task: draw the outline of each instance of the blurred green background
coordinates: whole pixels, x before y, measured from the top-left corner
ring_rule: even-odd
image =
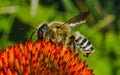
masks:
[[[87,60],[87,61],[89,68],[94,70],[94,74],[97,75],[120,75],[120,48],[119,50],[120,44],[120,0],[0,0],[0,50],[4,49],[8,46],[10,45],[14,45],[21,41],[25,43],[30,37],[31,33],[35,30],[32,28],[36,28],[40,23],[47,22],[56,21],[60,21],[64,22],[80,13],[87,11],[90,11],[90,14],[87,20],[87,23],[80,25],[79,27],[73,28],[72,32],[79,31],[87,38],[92,42],[95,48],[95,53],[92,54]],[[34,34],[33,38],[33,42],[35,41],[36,37]]]

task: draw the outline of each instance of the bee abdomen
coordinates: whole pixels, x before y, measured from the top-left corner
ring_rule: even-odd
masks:
[[[85,51],[89,51],[94,50],[94,49],[91,42],[87,39],[81,34],[79,32],[75,32],[77,33],[73,34],[75,38],[75,40],[77,44],[80,49],[80,50]]]
[[[90,41],[85,38],[83,38],[79,40],[79,42],[76,41],[78,45],[79,45],[81,49],[85,50],[85,51],[93,49],[92,47],[93,47],[91,43],[92,42],[88,42]]]
[[[86,46],[85,45],[84,50],[93,50],[94,49],[91,43],[92,42],[88,42]]]

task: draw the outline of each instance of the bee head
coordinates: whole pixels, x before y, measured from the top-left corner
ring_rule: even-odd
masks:
[[[45,23],[43,24],[39,27],[37,31],[37,35],[38,39],[42,40],[43,38],[44,40],[45,35],[46,31],[47,33],[48,27],[46,23]]]

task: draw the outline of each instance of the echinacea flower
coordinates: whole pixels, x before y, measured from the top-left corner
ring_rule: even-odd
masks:
[[[66,50],[62,50],[63,48],[64,47],[60,44],[59,46],[56,46],[56,44],[49,41],[41,41],[37,40],[33,45],[31,41],[28,41],[23,47],[23,44],[21,42],[17,45],[19,46],[10,46],[5,49],[7,50],[4,50],[0,51],[0,75],[93,75],[93,70],[89,70],[87,66],[85,61],[82,61],[78,60],[78,54],[72,54],[70,49],[68,47]]]

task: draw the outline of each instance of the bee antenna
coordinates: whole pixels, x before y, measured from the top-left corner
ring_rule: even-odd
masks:
[[[39,29],[32,27],[31,26],[32,30],[33,28],[34,30],[31,35],[30,38],[31,41],[33,36],[33,34]]]
[[[32,33],[30,37],[30,40],[32,40],[32,38],[33,34],[37,31],[32,32]]]

